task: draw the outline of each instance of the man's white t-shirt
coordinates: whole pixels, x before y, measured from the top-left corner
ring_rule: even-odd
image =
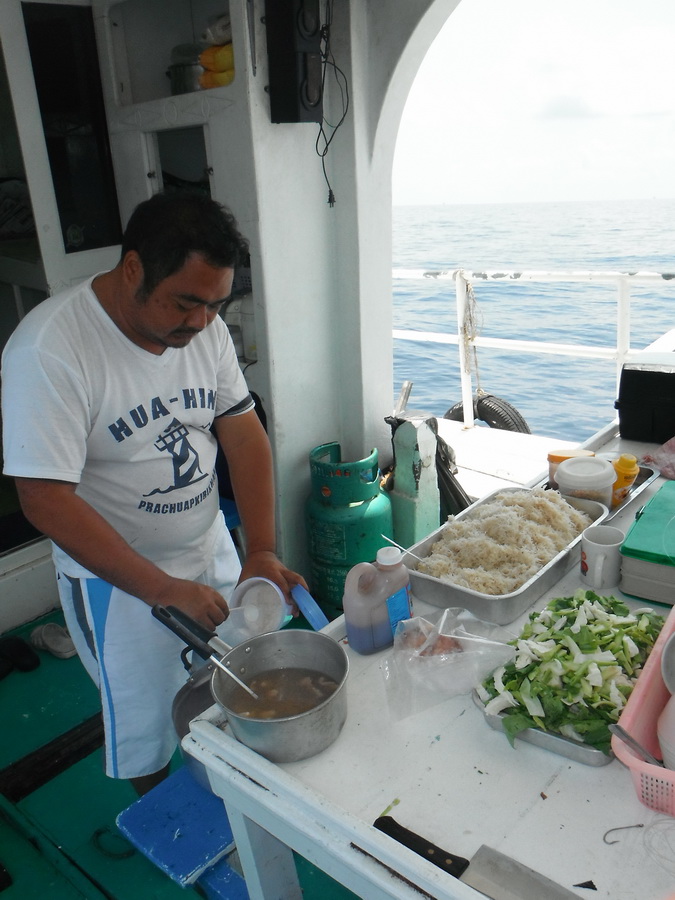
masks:
[[[77,494],[102,514],[133,548],[171,575],[192,579],[204,570],[220,524],[217,484],[214,470],[217,444],[210,430],[215,416],[240,414],[254,408],[227,329],[219,316],[183,348],[168,348],[160,355],[151,354],[127,339],[109,317],[90,288],[92,279],[40,303],[19,325],[3,352],[2,393],[4,473],[16,477],[49,479],[77,483]],[[79,577],[90,573],[55,547],[56,564],[64,573]]]

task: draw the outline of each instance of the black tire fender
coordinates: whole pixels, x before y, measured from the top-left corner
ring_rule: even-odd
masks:
[[[492,428],[530,434],[531,430],[523,416],[516,408],[506,401],[491,394],[482,394],[474,397],[474,419],[482,421]],[[463,403],[460,401],[447,410],[442,418],[458,421],[464,421],[464,414]]]

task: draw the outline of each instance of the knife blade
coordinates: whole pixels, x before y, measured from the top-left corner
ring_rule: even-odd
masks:
[[[494,900],[543,900],[578,900],[578,896],[540,873],[486,845],[482,845],[471,859],[467,870],[459,879]]]
[[[481,845],[473,857],[469,860],[444,850],[421,836],[407,829],[390,816],[381,816],[374,822],[374,826],[450,874],[494,900],[553,900],[578,900],[577,895],[525,865],[485,845]]]

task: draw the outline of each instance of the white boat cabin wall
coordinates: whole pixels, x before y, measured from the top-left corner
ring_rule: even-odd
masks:
[[[309,490],[308,451],[326,441],[339,440],[344,459],[361,459],[377,446],[382,463],[391,455],[391,434],[384,420],[392,408],[391,213],[391,172],[396,134],[408,90],[428,48],[458,0],[394,1],[370,4],[340,0],[332,4],[331,51],[349,86],[349,111],[326,156],[326,169],[336,201],[332,207],[316,147],[319,125],[311,122],[271,122],[264,0],[229,0],[235,74],[230,86],[173,95],[168,71],[173,47],[197,41],[209,21],[225,12],[223,0],[94,0],[90,3],[1,0],[0,35],[7,79],[1,103],[0,177],[25,178],[37,227],[33,249],[20,258],[9,242],[0,242],[0,294],[3,343],[23,313],[46,295],[117,263],[119,243],[89,248],[77,244],[77,222],[64,225],[58,205],[25,22],[27,16],[48,18],[55,8],[78,7],[92,13],[119,222],[123,225],[136,204],[161,188],[167,172],[187,181],[203,181],[214,198],[229,205],[251,244],[251,296],[231,312],[231,327],[246,326],[248,347],[242,354],[249,384],[262,400],[275,455],[280,553],[288,564],[301,571],[308,569],[302,509]],[[322,103],[327,123],[340,120],[346,97],[328,68]],[[4,588],[18,583],[13,552],[5,553]],[[49,570],[46,542],[28,566]],[[56,602],[47,577],[35,603]],[[0,619],[0,631],[17,623],[13,612]],[[24,622],[36,613],[23,607]],[[321,2],[322,20],[328,6]]]

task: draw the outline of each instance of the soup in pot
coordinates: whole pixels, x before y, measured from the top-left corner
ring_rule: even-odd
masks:
[[[258,719],[276,719],[294,716],[309,711],[329,698],[338,689],[338,683],[328,675],[311,669],[295,667],[269,669],[260,673],[247,682],[249,686],[258,696],[257,701],[239,687],[235,688],[228,699],[227,708],[238,715]]]

